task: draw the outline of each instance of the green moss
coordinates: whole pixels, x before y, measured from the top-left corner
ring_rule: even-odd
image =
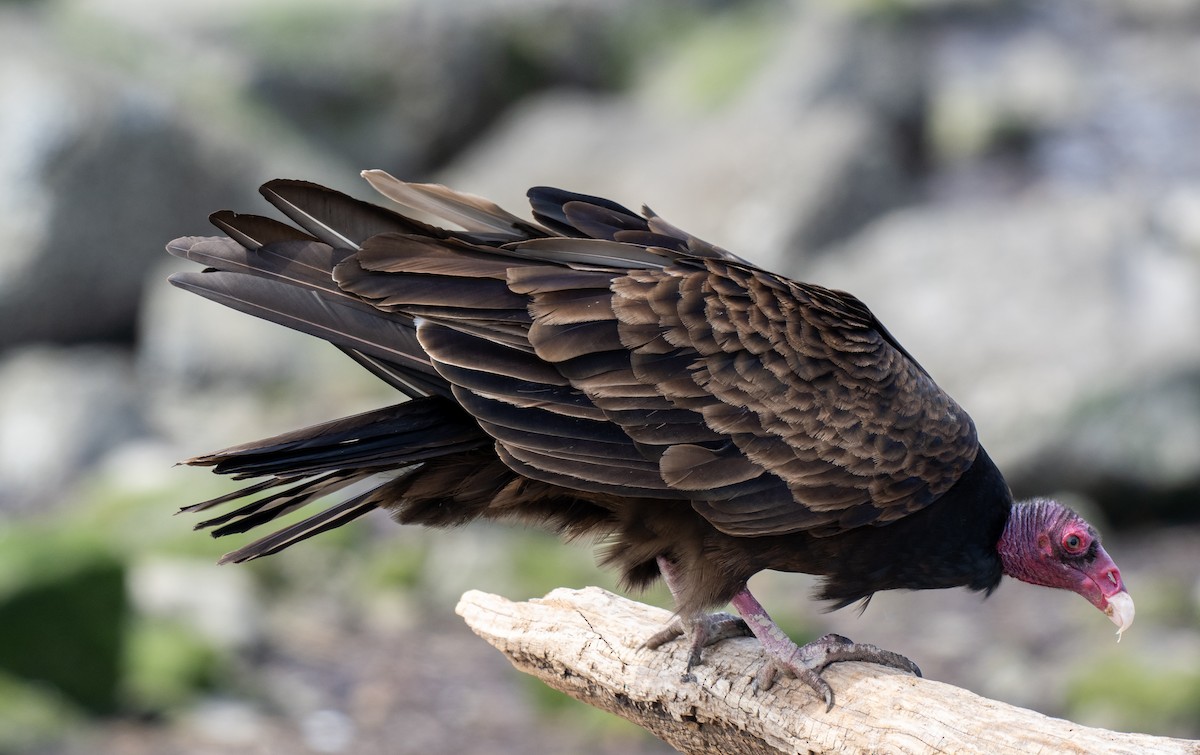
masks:
[[[0,536],[0,574],[5,575],[0,591],[0,670],[17,677],[50,685],[71,701],[94,713],[109,713],[117,708],[123,645],[122,634],[128,619],[129,607],[125,587],[125,563],[95,540],[76,533],[56,533],[40,527],[11,528]]]
[[[1069,716],[1101,721],[1106,728],[1148,731],[1163,734],[1172,732],[1187,736],[1196,735],[1196,721],[1200,719],[1200,670],[1192,668],[1155,668],[1129,660],[1116,658],[1094,664],[1084,669],[1068,686],[1067,696]]]
[[[531,530],[514,532],[514,538],[510,548],[510,567],[517,582],[516,589],[523,595],[539,597],[558,587],[580,588],[588,586],[596,586],[652,605],[672,606],[669,594],[661,583],[645,593],[634,593],[620,586],[619,575],[614,570],[597,566],[598,548],[586,542],[565,543],[554,535]]]
[[[821,634],[814,630],[810,622],[793,611],[776,611],[771,615],[779,628],[796,643],[802,646],[818,638]]]
[[[1195,576],[1186,572],[1174,572],[1142,576],[1135,587],[1131,587],[1137,597],[1137,612],[1139,620],[1151,622],[1159,628],[1179,628],[1187,630],[1200,625],[1200,605],[1193,599],[1194,581]],[[1112,545],[1106,545],[1111,551],[1116,552]]]
[[[168,553],[216,559],[229,548],[229,543],[217,544],[205,534],[194,532],[192,527],[203,517],[176,513],[181,507],[231,490],[233,486],[229,481],[217,478],[205,470],[180,467],[171,471],[163,483],[133,484],[129,481],[98,476],[86,481],[71,495],[75,502],[69,515],[53,525],[63,532],[87,533],[125,554]]]
[[[382,590],[386,591],[407,590],[419,587],[424,574],[429,551],[432,546],[424,541],[414,542],[412,538],[401,539],[398,534],[396,547],[373,548],[366,553],[367,561],[361,567],[363,573],[362,584],[365,590]]]
[[[53,689],[0,673],[0,752],[18,752],[39,749],[50,752],[49,744],[59,740],[82,723],[78,710]]]
[[[594,584],[613,590],[616,586],[610,575],[601,573],[593,563],[591,549],[580,544],[564,544],[558,538],[535,531],[520,531],[514,533],[510,567],[521,593],[532,596],[540,596],[558,587],[570,587],[577,588]]]
[[[223,661],[220,652],[193,630],[181,624],[162,620],[144,619],[133,624],[127,639],[127,661],[123,692],[128,708],[144,712],[163,712],[182,705],[201,691],[212,688],[219,679]]]
[[[168,481],[161,484],[130,486],[127,481],[98,478],[88,481],[74,496],[78,502],[68,521],[63,521],[58,527],[91,534],[129,555],[162,554],[188,556],[215,561],[225,554],[268,534],[314,514],[325,505],[321,502],[304,507],[254,531],[215,538],[207,531],[195,531],[195,526],[206,518],[226,511],[228,507],[200,513],[178,513],[181,507],[229,492],[246,483],[218,477],[206,469],[180,467],[169,471]],[[360,522],[353,522],[307,540],[303,547],[350,549],[359,544],[363,533]],[[236,506],[264,496],[260,494],[229,505]]]

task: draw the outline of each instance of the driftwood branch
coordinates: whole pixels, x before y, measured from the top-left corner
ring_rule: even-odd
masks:
[[[631,720],[685,753],[771,753],[895,752],[914,753],[1188,753],[1200,755],[1200,742],[1108,731],[1079,725],[981,697],[947,684],[917,678],[885,668],[855,663],[837,664],[825,672],[838,698],[829,713],[808,688],[790,679],[779,680],[769,691],[756,691],[751,681],[763,658],[755,639],[729,640],[709,649],[705,664],[694,669],[692,681],[680,679],[686,662],[683,645],[677,641],[651,652],[640,645],[670,618],[667,611],[628,600],[594,587],[580,590],[557,589],[544,598],[518,603],[475,590],[465,593],[456,609],[474,631],[502,652],[520,670],[581,701]]]

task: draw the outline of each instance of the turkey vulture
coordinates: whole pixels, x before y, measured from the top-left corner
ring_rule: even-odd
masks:
[[[780,632],[746,586],[751,575],[766,569],[821,575],[820,597],[841,608],[886,590],[964,587],[991,592],[1004,574],[1026,582],[1078,592],[1125,631],[1134,619],[1133,602],[1093,526],[1052,499],[1015,503],[1005,481],[979,443],[973,422],[856,297],[770,273],[672,226],[647,208],[640,214],[607,200],[542,186],[528,191],[535,221],[524,220],[479,197],[367,170],[363,177],[397,205],[457,226],[444,228],[304,181],[272,180],[260,192],[296,225],[258,216],[217,211],[210,219],[227,236],[177,238],[167,249],[207,268],[173,275],[172,284],[245,312],[327,340],[406,397],[401,403],[187,460],[253,483],[239,490],[183,509],[194,513],[239,500],[241,505],[198,524],[218,536],[245,532],[319,499],[329,501],[323,510],[228,554],[222,561],[240,562],[267,555],[381,507],[402,523],[449,527],[480,519],[520,521],[604,542],[602,560],[635,589],[663,576],[675,598],[678,620],[647,642],[651,648],[684,634],[690,643],[689,669],[710,643],[749,629],[769,653],[758,681],[769,685],[778,672],[799,677],[832,705],[832,693],[820,672],[833,661],[863,660],[920,672],[904,657],[831,634],[800,648]],[[706,612],[729,602],[741,617]]]

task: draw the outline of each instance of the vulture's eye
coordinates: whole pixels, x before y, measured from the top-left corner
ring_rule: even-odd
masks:
[[[1078,534],[1073,533],[1067,535],[1062,542],[1064,548],[1070,553],[1074,554],[1082,552],[1086,544],[1084,539]]]

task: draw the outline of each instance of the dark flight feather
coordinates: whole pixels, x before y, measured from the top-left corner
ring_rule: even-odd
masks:
[[[247,250],[257,250],[268,244],[290,241],[316,241],[316,238],[295,227],[270,218],[255,215],[235,213],[226,209],[211,214],[209,218],[210,222]]]
[[[197,273],[187,272],[174,274],[169,279],[172,284],[241,311],[328,341],[342,348],[357,350],[422,373],[431,374],[434,366],[418,348],[412,326],[401,320],[390,320],[379,317],[378,310],[363,309],[360,302],[348,303],[340,300],[322,297],[311,292],[275,281],[219,271]]]
[[[313,183],[293,180],[273,180],[262,186],[260,192],[264,198],[311,235],[336,248],[356,249],[369,238],[384,233],[409,233],[448,238],[451,234],[376,205],[360,201]]]

